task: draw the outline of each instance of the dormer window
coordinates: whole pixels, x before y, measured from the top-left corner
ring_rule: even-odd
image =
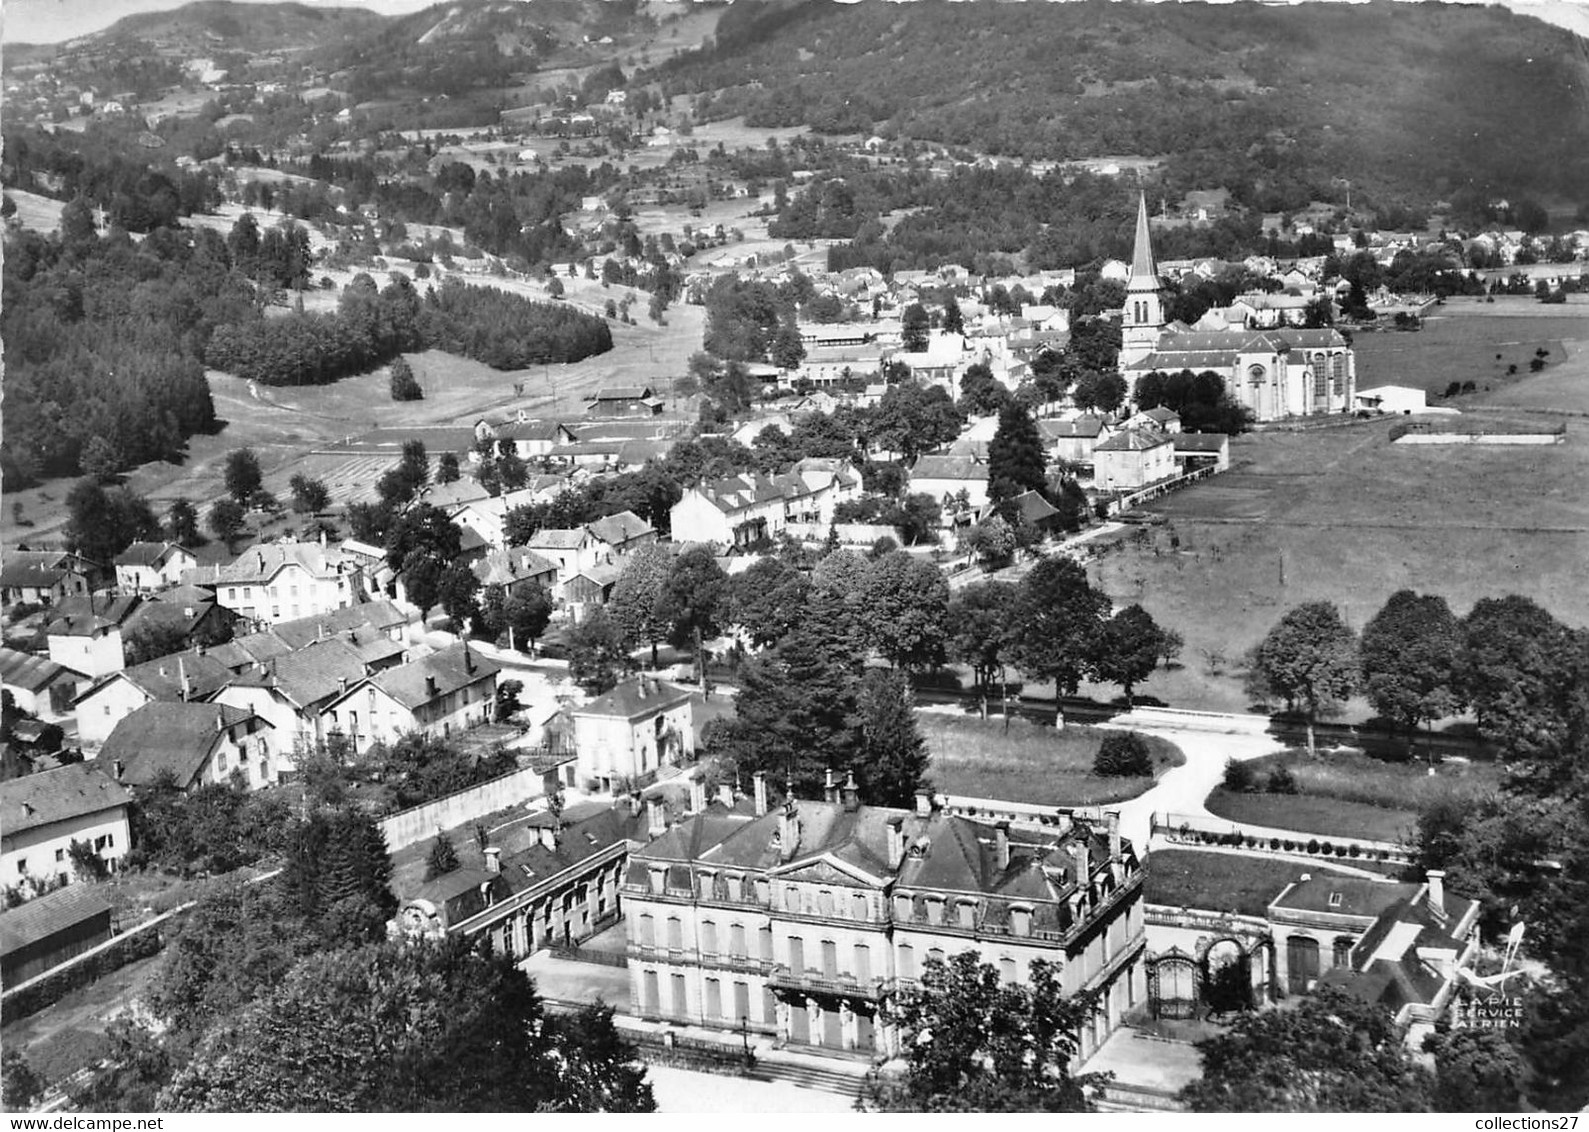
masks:
[[[1023,908],[1013,908],[1011,912],[1011,925],[1013,934],[1017,936],[1029,936],[1031,932],[1031,921],[1032,915],[1031,910]]]
[[[1342,901],[1342,894],[1338,892],[1332,892],[1328,898],[1328,907],[1333,909],[1341,907]]]
[[[969,930],[975,926],[976,904],[972,901],[961,901],[958,906],[959,926]]]

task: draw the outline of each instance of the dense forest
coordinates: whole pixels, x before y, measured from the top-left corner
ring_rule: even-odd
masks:
[[[1163,156],[1166,191],[1229,186],[1239,204],[1274,212],[1342,198],[1349,180],[1355,201],[1424,204],[1468,188],[1483,193],[1589,196],[1589,60],[1572,34],[1496,7],[1390,4],[1262,6],[1254,4],[960,4],[926,0],[916,4],[737,3],[721,18],[714,43],[638,76],[672,94],[695,95],[698,112],[711,119],[742,115],[754,126],[808,125],[828,133],[877,133],[1032,159],[1068,160],[1109,155]]]
[[[179,459],[188,436],[215,427],[214,411],[201,360],[214,326],[256,316],[254,289],[232,266],[224,240],[214,232],[179,233],[160,228],[137,246],[123,233],[97,237],[87,205],[76,201],[63,211],[60,235],[47,238],[25,231],[6,240],[0,324],[5,362],[5,428],[0,460],[7,486],[20,486],[45,476],[74,474],[81,470],[109,473],[152,459]]]
[[[611,333],[605,320],[567,306],[536,302],[485,287],[470,286],[451,279],[421,296],[406,279],[397,280],[378,292],[372,278],[362,273],[344,290],[335,314],[295,313],[282,318],[246,320],[216,329],[205,354],[208,365],[266,385],[285,386],[328,383],[386,362],[403,352],[434,348],[466,356],[498,369],[517,369],[536,364],[576,361],[612,349]]]
[[[175,224],[179,217],[213,209],[221,200],[214,173],[205,169],[161,171],[151,167],[151,151],[138,145],[134,133],[99,128],[90,134],[57,136],[39,129],[7,129],[4,134],[4,157],[0,164],[0,177],[4,184],[69,200],[80,196],[106,212],[109,222],[130,232],[140,233]]]

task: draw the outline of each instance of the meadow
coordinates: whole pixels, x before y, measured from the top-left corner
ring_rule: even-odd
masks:
[[[1072,724],[1061,730],[1013,718],[1007,731],[1000,719],[987,720],[939,711],[917,712],[918,726],[932,755],[928,775],[937,792],[998,800],[1016,800],[1041,805],[1100,805],[1139,796],[1154,784],[1155,777],[1117,778],[1092,774],[1093,761],[1107,730]],[[1184,755],[1169,741],[1147,736],[1157,775],[1184,762]]]

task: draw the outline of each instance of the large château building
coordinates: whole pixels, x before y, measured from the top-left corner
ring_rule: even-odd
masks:
[[[1115,814],[1092,824],[1066,817],[1054,826],[996,823],[945,813],[922,794],[914,811],[861,805],[852,776],[843,786],[830,781],[824,801],[794,801],[769,810],[764,776],[757,774],[753,812],[711,806],[631,854],[622,891],[629,934],[629,968],[634,1014],[666,1022],[772,1034],[789,1045],[840,1054],[894,1054],[898,1038],[879,1018],[879,1004],[889,989],[919,979],[926,963],[973,949],[1010,984],[1027,980],[1033,960],[1043,959],[1059,967],[1065,992],[1097,991],[1101,1007],[1081,1035],[1081,1057],[1090,1056],[1146,993],[1141,865],[1132,847],[1121,839]]]
[[[1221,375],[1232,398],[1251,412],[1257,421],[1345,412],[1355,407],[1355,351],[1339,331],[1332,328],[1306,329],[1302,328],[1201,330],[1166,319],[1164,284],[1158,276],[1151,245],[1145,198],[1140,198],[1132,262],[1126,288],[1119,367],[1135,402],[1137,383],[1150,372],[1212,371]]]

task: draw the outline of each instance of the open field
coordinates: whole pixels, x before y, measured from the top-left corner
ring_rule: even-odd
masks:
[[[1139,689],[1142,695],[1189,707],[1243,711],[1250,705],[1241,688],[1240,659],[1290,607],[1321,599],[1339,604],[1350,624],[1360,630],[1391,594],[1404,587],[1441,594],[1461,616],[1481,597],[1518,593],[1532,598],[1569,624],[1589,624],[1589,593],[1581,584],[1589,553],[1589,430],[1569,418],[1567,444],[1541,447],[1489,448],[1391,445],[1388,420],[1303,432],[1265,432],[1238,437],[1232,444],[1233,470],[1151,505],[1169,524],[1133,533],[1088,566],[1090,575],[1118,605],[1141,602],[1161,623],[1181,631],[1187,643],[1179,667],[1157,670]],[[1589,411],[1589,355],[1581,354],[1492,396],[1506,401],[1554,399],[1562,411]],[[1559,424],[1560,415],[1525,414],[1545,427]],[[1353,703],[1346,718],[1367,719],[1366,704]]]
[[[1456,298],[1431,311],[1420,332],[1400,332],[1389,329],[1353,334],[1357,360],[1357,382],[1359,389],[1388,384],[1414,386],[1432,394],[1442,394],[1451,381],[1473,381],[1480,391],[1517,385],[1529,376],[1528,364],[1536,349],[1549,349],[1551,363],[1558,363],[1569,352],[1571,339],[1589,339],[1589,295],[1575,295],[1567,306],[1544,306],[1532,298],[1497,297],[1493,304]],[[1456,399],[1450,404],[1461,409],[1467,399]],[[1508,365],[1516,365],[1517,374],[1508,376]]]
[[[167,957],[163,951],[130,964],[72,992],[40,1012],[5,1026],[0,1037],[6,1047],[24,1052],[31,1068],[47,1081],[56,1081],[84,1068],[109,1054],[112,1048],[105,1034],[110,1022],[124,1013],[129,1002],[143,994]]]
[[[1304,873],[1328,870],[1328,866],[1230,854],[1161,848],[1147,857],[1144,887],[1146,901],[1152,904],[1263,916],[1269,903]]]
[[[917,712],[918,726],[932,755],[928,775],[937,791],[957,795],[1049,805],[1098,805],[1137,797],[1153,785],[1154,778],[1103,778],[1092,773],[1093,759],[1107,731],[1075,724],[1059,730],[1022,720],[1011,720],[1008,732],[999,719],[984,720],[936,711]],[[1184,762],[1184,757],[1174,745],[1154,737],[1146,737],[1152,751],[1157,774]]]

